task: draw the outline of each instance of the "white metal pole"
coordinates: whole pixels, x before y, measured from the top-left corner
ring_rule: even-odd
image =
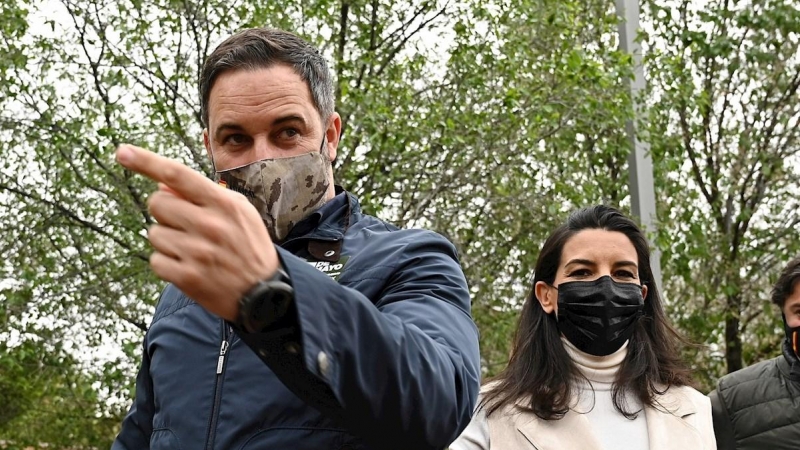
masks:
[[[639,217],[642,225],[649,234],[655,232],[655,225],[657,221],[652,160],[650,156],[648,143],[640,140],[637,135],[637,121],[640,117],[639,94],[645,89],[645,80],[642,59],[642,51],[641,44],[636,41],[639,25],[639,5],[638,0],[616,0],[616,11],[619,18],[619,37],[621,50],[628,53],[632,56],[633,68],[633,78],[625,81],[633,102],[634,118],[626,123],[626,130],[633,149],[629,157],[630,188],[632,213]],[[651,263],[655,283],[661,291],[662,284],[660,262],[660,252],[655,245],[650,244],[653,249]]]

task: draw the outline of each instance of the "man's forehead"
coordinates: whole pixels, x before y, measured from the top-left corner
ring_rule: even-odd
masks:
[[[313,103],[310,92],[305,82],[287,66],[274,66],[266,69],[230,71],[220,75],[211,91],[209,102],[209,126],[216,128],[226,124],[236,124],[256,118],[270,122],[276,121],[283,122],[293,120],[308,123],[316,109]]]
[[[307,84],[302,78],[291,66],[284,64],[275,64],[267,67],[231,69],[224,71],[216,77],[209,93],[210,97],[228,95],[236,95],[242,92],[267,92],[277,90],[291,90],[304,97],[311,98],[311,93]]]
[[[792,311],[800,310],[800,280],[796,280],[791,287],[791,289],[783,304],[783,308],[782,309],[784,313],[788,313]]]
[[[800,279],[794,281],[792,288],[790,291],[789,298],[795,300],[799,305],[800,303]]]

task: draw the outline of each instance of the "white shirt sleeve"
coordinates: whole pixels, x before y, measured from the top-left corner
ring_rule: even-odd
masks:
[[[490,444],[489,424],[484,410],[481,407],[474,415],[471,421],[459,437],[449,446],[449,450],[490,450]]]

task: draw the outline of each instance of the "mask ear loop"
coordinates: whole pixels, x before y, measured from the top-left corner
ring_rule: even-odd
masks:
[[[227,183],[220,178],[219,173],[216,168],[215,160],[212,151],[209,151],[210,158],[212,167],[212,180],[220,186],[227,188]]]
[[[326,148],[327,137],[323,134],[322,142],[321,143],[319,153],[324,156],[325,160],[330,164],[334,163],[333,162],[330,157],[330,156],[329,152],[325,152]]]
[[[558,321],[558,308],[553,308],[553,311],[549,314],[548,315],[552,317],[557,323]],[[556,286],[550,283],[545,282],[549,287],[554,289],[557,293],[557,296],[556,303],[558,303],[558,296],[559,288]]]

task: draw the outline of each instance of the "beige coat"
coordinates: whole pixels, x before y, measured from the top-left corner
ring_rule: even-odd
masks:
[[[483,425],[476,427],[470,426],[460,438],[450,447],[454,450],[480,449],[487,450],[615,450],[603,448],[593,433],[587,417],[571,410],[560,420],[544,421],[531,413],[525,412],[515,406],[496,411],[488,420],[488,434],[475,430],[486,429]],[[648,435],[650,450],[716,450],[709,398],[689,387],[672,387],[664,394],[657,397],[660,408],[645,407]],[[481,414],[474,419],[481,417],[485,420],[485,416]]]

